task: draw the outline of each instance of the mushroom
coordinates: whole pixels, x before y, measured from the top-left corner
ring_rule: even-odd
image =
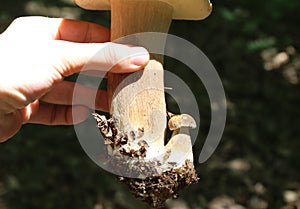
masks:
[[[161,206],[166,199],[176,196],[180,185],[185,186],[196,181],[197,177],[193,164],[193,157],[191,140],[188,130],[196,126],[195,121],[189,116],[185,114],[171,117],[169,124],[170,129],[174,130],[172,137],[165,147],[165,131],[167,127],[167,119],[164,89],[164,83],[163,56],[151,54],[151,59],[145,69],[131,74],[122,74],[108,73],[108,93],[110,109],[110,127],[105,132],[113,134],[107,135],[103,134],[110,148],[110,154],[114,157],[110,163],[122,177],[122,181],[125,181],[138,197],[155,206]],[[163,50],[166,38],[150,37],[146,38],[139,33],[148,32],[168,33],[172,19],[191,20],[200,20],[205,18],[212,12],[212,6],[209,0],[75,0],[75,3],[84,8],[95,10],[111,10],[111,40],[120,43],[143,46],[149,50],[155,46]],[[106,129],[100,125],[105,124],[104,119],[97,116],[100,131]],[[153,185],[152,181],[161,183]],[[170,176],[175,177],[171,182]],[[143,191],[138,188],[145,188]],[[133,178],[141,178],[139,180]]]
[[[168,157],[164,163],[176,162],[176,167],[179,167],[183,165],[186,160],[193,162],[193,158],[192,147],[191,138],[189,132],[190,129],[192,129],[196,128],[196,123],[194,119],[194,118],[187,114],[173,115],[175,114],[169,113],[167,114],[171,117],[170,118],[168,122],[168,126],[171,131],[173,131],[171,138],[167,144],[165,148],[165,152],[170,153]]]

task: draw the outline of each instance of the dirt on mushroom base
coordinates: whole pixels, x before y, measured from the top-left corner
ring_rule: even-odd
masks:
[[[157,208],[162,208],[167,200],[171,198],[178,198],[179,194],[179,191],[194,183],[197,183],[199,179],[195,171],[193,163],[186,159],[185,165],[181,167],[176,169],[172,169],[156,175],[154,176],[148,177],[144,179],[119,177],[119,180],[129,186],[130,189],[135,197],[139,198],[143,201]]]
[[[157,208],[161,208],[164,207],[165,201],[171,198],[178,198],[179,194],[179,191],[194,183],[197,183],[199,179],[193,164],[190,160],[186,160],[180,167],[176,167],[177,162],[169,163],[168,168],[162,169],[160,168],[161,164],[160,160],[145,161],[144,158],[146,155],[148,144],[143,143],[139,144],[139,149],[135,150],[127,150],[123,147],[128,144],[128,136],[122,133],[116,128],[112,119],[108,119],[104,116],[94,113],[94,117],[97,121],[97,125],[104,139],[104,143],[108,146],[108,150],[105,161],[106,166],[112,171],[120,172],[125,175],[118,177],[119,180],[127,185],[133,194],[134,196],[151,205]],[[129,176],[133,178],[123,177],[125,176]]]

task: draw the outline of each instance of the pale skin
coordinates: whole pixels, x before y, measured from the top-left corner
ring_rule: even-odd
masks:
[[[90,88],[80,85],[81,99],[74,104],[72,99],[73,93],[74,83],[65,81],[64,78],[73,74],[81,72],[87,64],[92,64],[93,68],[93,75],[104,75],[109,65],[114,67],[109,70],[115,73],[128,73],[143,69],[149,60],[149,53],[143,48],[109,43],[109,38],[110,34],[108,29],[93,23],[57,18],[35,17],[23,17],[15,20],[0,36],[0,142],[4,142],[13,136],[19,131],[23,124],[32,123],[50,125],[69,125],[79,123],[85,120],[90,114],[90,108],[106,111],[108,110],[107,95],[105,91]],[[77,113],[77,121],[73,121],[72,114],[72,109]],[[89,99],[89,96],[96,94],[96,102]],[[102,49],[101,56],[94,55]],[[91,72],[85,71],[84,73],[91,75]]]

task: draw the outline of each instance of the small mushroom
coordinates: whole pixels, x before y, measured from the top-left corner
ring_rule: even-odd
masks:
[[[189,133],[189,129],[193,129],[196,128],[196,123],[194,119],[190,115],[186,114],[176,115],[171,113],[167,113],[170,118],[168,122],[168,126],[171,131],[173,131],[172,135],[170,140],[165,147],[166,151],[170,151],[170,154],[167,159],[163,161],[165,163],[163,164],[174,165],[171,163],[176,162],[176,166],[181,167],[186,160],[191,160],[189,161],[193,162],[193,158],[192,147],[191,138]]]

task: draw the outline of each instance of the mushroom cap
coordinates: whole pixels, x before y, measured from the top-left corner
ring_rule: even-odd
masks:
[[[193,117],[187,114],[183,114],[179,115],[176,115],[172,116],[168,122],[168,126],[170,130],[176,130],[182,128],[187,128],[192,129],[196,128],[196,123]]]
[[[174,8],[173,19],[188,20],[199,20],[204,19],[208,16],[209,16],[212,10],[212,5],[209,0],[152,0],[155,1],[161,1],[167,3],[173,7]],[[75,3],[79,6],[86,9],[91,10],[110,10],[110,0],[74,0]],[[129,1],[131,0],[126,0]]]

